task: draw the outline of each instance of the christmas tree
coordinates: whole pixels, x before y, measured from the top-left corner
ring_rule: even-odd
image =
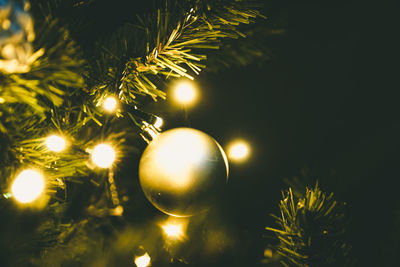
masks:
[[[374,134],[357,135],[362,127],[362,119],[355,127],[352,118],[359,114],[349,107],[359,92],[348,84],[325,99],[353,68],[347,63],[350,47],[358,44],[358,31],[353,15],[360,4],[353,0],[343,8],[311,4],[293,4],[277,1],[219,0],[154,0],[150,1],[54,0],[9,0],[0,2],[0,266],[361,266],[382,264],[393,267],[399,245],[398,206],[392,208],[382,200],[384,196],[394,203],[394,194],[380,193],[374,203],[380,207],[379,212],[389,216],[386,221],[374,217],[357,190],[360,179],[370,177],[362,187],[371,197],[375,192],[372,180],[378,175],[391,175],[392,165],[383,172],[372,171],[369,176],[345,164],[350,158],[359,157],[371,165],[382,166],[379,158],[361,157],[372,153],[354,152],[344,136],[327,145],[332,132],[340,136],[342,127],[363,140],[374,140]],[[309,69],[316,71],[311,89],[297,88],[309,74]],[[392,151],[375,143],[375,154],[391,155]],[[343,16],[340,23],[332,25],[335,12]],[[335,103],[341,103],[346,113],[341,114]],[[364,211],[370,212],[369,220],[363,218]],[[370,229],[376,224],[382,234]],[[370,236],[370,246],[361,239]],[[367,260],[363,251],[375,256]],[[295,23],[287,25],[288,14]],[[345,156],[340,161],[335,153]],[[306,18],[316,20],[311,25]]]

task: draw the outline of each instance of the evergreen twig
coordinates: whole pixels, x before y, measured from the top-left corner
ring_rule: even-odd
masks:
[[[279,206],[281,214],[280,216],[271,215],[275,218],[279,228],[266,227],[266,229],[275,233],[279,241],[277,252],[283,257],[282,262],[285,266],[350,266],[351,262],[349,258],[349,253],[350,247],[344,240],[346,225],[344,218],[343,205],[335,200],[333,193],[328,194],[321,191],[316,183],[315,188],[311,189],[307,188],[304,196],[299,198],[295,197],[291,188],[281,194],[283,198],[280,202]]]

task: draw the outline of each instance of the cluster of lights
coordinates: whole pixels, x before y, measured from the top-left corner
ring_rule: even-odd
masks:
[[[11,186],[11,195],[14,199],[20,203],[25,204],[33,202],[37,200],[42,194],[45,188],[45,180],[42,174],[38,171],[34,169],[25,169],[18,174],[14,180]],[[66,142],[64,138],[58,135],[51,135],[46,138],[45,143],[48,149],[53,152],[60,152],[64,150],[66,146]]]
[[[43,192],[45,188],[45,180],[40,172],[33,169],[25,169],[15,179],[11,187],[11,194],[19,203],[27,203],[35,201]],[[116,158],[116,154],[114,149],[110,144],[102,143],[95,146],[91,152],[91,160],[98,168],[111,168]],[[184,82],[177,85],[174,89],[174,97],[177,102],[186,106],[195,102],[197,97],[197,93],[192,83]],[[246,161],[250,154],[250,146],[245,140],[238,140],[231,143],[228,147],[228,156],[231,161],[240,163]],[[184,224],[175,222],[167,222],[161,226],[166,236],[171,239],[181,239],[184,235]],[[46,138],[45,143],[48,149],[53,152],[61,152],[66,148],[67,144],[65,138],[59,135],[53,134]],[[102,103],[104,110],[111,113],[116,111],[118,104],[117,98],[109,95]],[[150,258],[147,253],[145,255],[136,258],[135,262],[137,266],[147,266],[150,262]],[[163,119],[157,116],[153,116],[152,126],[157,129],[161,128],[163,124]]]
[[[11,185],[11,196],[19,202],[24,204],[33,202],[38,199],[45,189],[45,180],[42,174],[38,171],[34,169],[25,169],[18,174]],[[91,155],[92,160],[99,168],[110,168],[115,161],[116,155],[113,147],[107,144],[99,144],[93,148]],[[58,135],[51,135],[45,139],[45,143],[48,149],[53,152],[60,152],[64,150],[66,146],[66,142],[64,138]]]
[[[97,144],[94,148],[91,154],[91,159],[98,167],[103,168],[107,168],[111,167],[115,160],[116,156],[115,152],[112,146],[108,144]],[[66,146],[66,142],[64,138],[58,135],[50,135],[46,140],[46,145],[49,150],[55,152],[60,152],[64,150]]]
[[[32,169],[25,169],[18,174],[11,185],[11,196],[20,203],[31,203],[38,199],[45,189],[45,180],[43,176],[39,171]],[[107,144],[99,144],[93,148],[91,155],[91,159],[99,168],[110,168],[115,161],[116,155],[113,147]],[[67,143],[64,137],[54,134],[52,134],[45,139],[45,144],[48,150],[58,153],[66,149]],[[103,102],[103,107],[106,112],[115,112],[118,105],[116,98],[109,96]],[[163,121],[161,120],[156,121],[158,127],[161,127]]]
[[[19,202],[24,204],[36,201],[42,194],[46,187],[46,183],[42,174],[38,171],[34,169],[25,169],[18,174],[14,180],[11,187],[11,196]],[[91,160],[98,168],[111,168],[116,158],[116,153],[113,147],[106,143],[99,143],[91,150]],[[177,221],[176,218],[173,220],[169,220],[160,225],[167,240],[173,241],[185,239],[185,232],[187,221]],[[175,101],[185,106],[193,104],[196,100],[198,95],[192,83],[184,82],[175,87],[174,93]],[[249,143],[243,140],[237,140],[230,143],[227,150],[229,159],[234,162],[241,163],[247,160],[250,155],[250,147]],[[45,141],[48,150],[58,153],[66,149],[67,143],[64,137],[54,134],[47,137]],[[118,107],[118,102],[115,97],[109,96],[102,103],[104,110],[109,113],[115,112]],[[148,267],[151,263],[151,259],[148,253],[134,258],[134,262],[137,267]],[[159,131],[164,123],[162,118],[155,116],[150,125]],[[121,216],[123,212],[123,206],[119,205],[112,211],[112,215],[116,215]],[[167,158],[171,156],[171,152],[178,148],[182,142],[181,138],[170,150],[164,162],[168,162]],[[271,252],[266,250],[265,255],[270,257]],[[188,160],[194,160],[190,158]]]

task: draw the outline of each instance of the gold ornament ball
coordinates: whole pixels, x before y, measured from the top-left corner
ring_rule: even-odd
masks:
[[[157,208],[163,212],[169,215],[181,217],[190,216],[207,210],[218,195],[222,190],[228,179],[228,163],[227,158],[221,146],[210,136],[198,130],[187,128],[176,128],[164,132],[158,135],[148,146],[145,150],[141,158],[139,166],[139,176],[141,187],[149,201]]]

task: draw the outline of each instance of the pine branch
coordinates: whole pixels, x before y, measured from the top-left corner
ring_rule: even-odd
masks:
[[[71,39],[67,30],[60,26],[60,22],[51,16],[52,8],[42,8],[43,16],[36,24],[37,38],[33,46],[44,54],[31,64],[29,72],[20,74],[1,75],[0,104],[0,126],[2,149],[1,173],[2,185],[8,184],[7,179],[11,179],[21,164],[27,166],[37,166],[46,172],[49,188],[49,194],[65,187],[64,178],[69,179],[88,175],[89,171],[87,164],[88,153],[81,149],[91,145],[99,136],[93,137],[93,134],[87,134],[93,122],[99,125],[103,125],[100,119],[103,115],[97,106],[98,100],[89,95],[85,90],[86,85],[84,76],[87,66],[78,47]],[[50,152],[45,145],[45,139],[49,134],[56,132],[62,135],[68,133],[69,143],[73,142],[74,149],[70,149],[61,155]],[[119,134],[110,133],[109,138],[117,137],[113,143],[121,143],[123,139],[119,130]]]
[[[108,82],[93,87],[92,91],[95,95],[103,88],[114,90],[125,103],[135,103],[135,98],[139,95],[148,95],[155,100],[166,97],[165,93],[160,89],[160,85],[164,79],[171,77],[185,77],[193,80],[193,74],[197,75],[206,66],[202,63],[206,58],[204,51],[211,49],[218,49],[221,45],[221,40],[225,38],[234,38],[245,37],[238,29],[238,25],[252,23],[255,18],[263,16],[254,8],[248,7],[245,1],[219,1],[219,5],[211,5],[201,1],[187,1],[193,5],[179,1],[167,1],[166,9],[159,9],[155,15],[139,17],[140,25],[130,25],[130,33],[137,36],[139,40],[145,40],[143,47],[145,47],[144,56],[136,57],[127,57],[133,53],[129,51],[129,42],[123,41],[119,47],[123,52],[118,52],[114,49],[104,49],[103,58],[120,62],[126,59],[122,66],[117,64],[109,64],[108,73],[102,76],[107,77]],[[126,32],[125,28],[120,33]]]
[[[24,104],[32,108],[39,115],[44,116],[44,112],[48,110],[46,101],[50,101],[54,106],[60,106],[63,102],[63,96],[65,95],[67,88],[84,88],[84,80],[81,74],[80,75],[84,62],[80,58],[75,43],[68,38],[68,32],[60,26],[56,20],[52,20],[49,23],[45,21],[43,25],[38,27],[38,35],[41,37],[36,39],[34,46],[37,49],[39,58],[32,63],[30,71],[26,73],[19,73],[7,75],[3,74],[0,76],[1,82],[0,97],[1,107],[5,104]]]
[[[0,192],[8,192],[11,180],[21,168],[31,166],[39,168],[46,174],[47,194],[52,196],[47,207],[51,214],[43,213],[44,218],[36,219],[38,230],[30,233],[28,246],[40,252],[44,247],[48,257],[35,264],[62,262],[79,262],[79,256],[91,250],[101,255],[103,247],[98,245],[99,235],[89,233],[94,227],[102,225],[111,214],[107,180],[104,173],[98,173],[91,168],[88,149],[100,140],[111,142],[118,146],[118,159],[134,145],[124,144],[132,130],[132,125],[127,126],[123,120],[117,121],[120,114],[112,118],[103,114],[98,106],[106,95],[118,95],[126,104],[138,103],[137,96],[151,96],[154,100],[165,97],[165,93],[161,90],[163,81],[170,77],[183,77],[192,78],[204,68],[203,61],[207,58],[204,51],[220,48],[222,39],[244,37],[237,27],[242,24],[250,23],[260,15],[255,8],[247,6],[247,1],[168,1],[165,9],[160,10],[153,16],[142,16],[139,25],[127,25],[110,38],[108,44],[101,39],[93,53],[83,54],[65,28],[70,26],[54,18],[51,11],[44,8],[45,15],[35,22],[37,39],[34,44],[38,59],[32,62],[29,72],[22,74],[0,75],[0,157]],[[66,135],[71,146],[61,154],[52,153],[45,145],[45,138],[51,133]],[[70,190],[72,181],[92,186],[72,200]],[[27,265],[26,260],[33,257],[29,252],[20,255],[14,251],[15,258],[21,258],[21,263],[15,266]],[[56,9],[62,1],[53,0],[47,9]],[[77,213],[76,218],[67,213],[69,209]],[[17,222],[20,215],[9,212]],[[96,222],[96,216],[101,219],[102,223]],[[83,6],[91,2],[85,0]],[[98,191],[92,192],[93,187]]]
[[[343,204],[338,203],[334,198],[333,193],[329,194],[324,193],[319,189],[317,184],[314,189],[307,188],[304,196],[300,198],[295,198],[290,187],[288,191],[282,193],[283,199],[280,203],[281,216],[273,216],[280,228],[278,229],[266,227],[266,229],[275,233],[279,241],[277,251],[283,258],[283,264],[290,266],[350,266],[351,264],[348,253],[350,249],[349,245],[345,241],[345,222],[343,208]]]

